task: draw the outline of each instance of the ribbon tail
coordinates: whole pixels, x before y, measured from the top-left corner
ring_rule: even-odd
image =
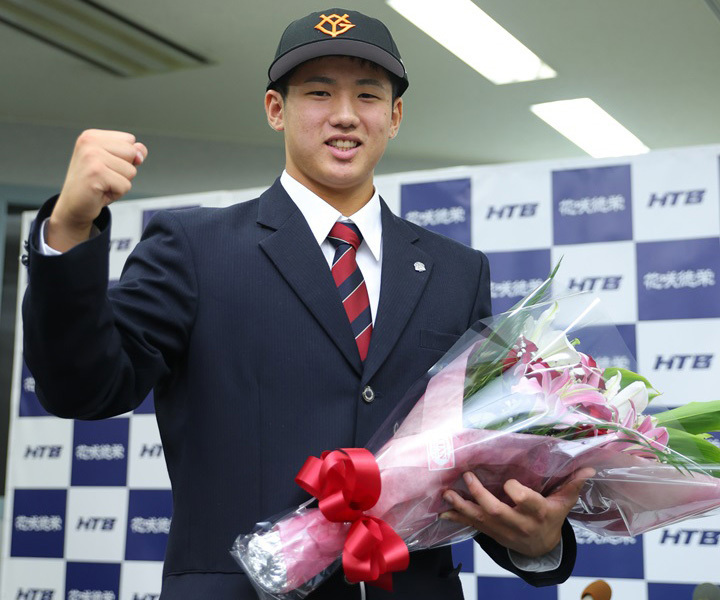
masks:
[[[392,574],[389,572],[387,572],[382,574],[376,579],[372,581],[368,581],[367,584],[375,586],[387,591],[392,591],[393,587],[392,582]]]
[[[323,461],[313,456],[309,456],[295,478],[295,482],[304,490],[315,497],[319,497],[321,493],[321,484],[320,473],[323,465]]]

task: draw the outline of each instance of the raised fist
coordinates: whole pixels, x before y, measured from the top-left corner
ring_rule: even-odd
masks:
[[[88,239],[92,225],[103,207],[117,200],[130,191],[138,166],[142,164],[148,153],[147,148],[131,134],[123,132],[98,130],[86,130],[77,139],[64,184],[46,231],[48,245],[63,252]]]

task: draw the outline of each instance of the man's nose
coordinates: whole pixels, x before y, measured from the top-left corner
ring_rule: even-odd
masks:
[[[349,96],[341,95],[335,98],[332,115],[330,121],[333,126],[344,128],[349,128],[357,126],[359,118],[353,99]]]

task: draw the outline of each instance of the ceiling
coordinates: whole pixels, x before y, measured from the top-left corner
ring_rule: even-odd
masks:
[[[474,1],[559,73],[555,79],[501,86],[493,85],[393,11],[381,0],[358,0],[347,6],[382,19],[391,29],[408,68],[410,87],[405,96],[405,118],[398,138],[390,144],[380,172],[459,165],[580,157],[586,155],[530,112],[530,104],[589,95],[652,149],[720,143],[720,22],[710,0],[481,0]],[[119,78],[0,23],[0,173],[0,184],[57,187],[60,183],[76,133],[89,126],[131,131],[149,144],[152,159],[146,163],[147,175],[137,179],[136,194],[150,195],[266,185],[282,166],[282,138],[266,125],[262,104],[267,70],[281,32],[288,21],[325,7],[305,0],[152,0],[97,1],[101,4],[211,59],[212,65],[166,74],[136,78]]]

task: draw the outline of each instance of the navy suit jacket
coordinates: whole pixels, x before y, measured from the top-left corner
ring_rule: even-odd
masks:
[[[490,314],[489,271],[484,254],[397,218],[382,202],[383,258],[380,301],[368,356],[363,366],[327,263],[301,212],[277,182],[259,198],[227,208],[166,211],[154,216],[127,262],[120,283],[107,291],[110,215],[106,208],[96,222],[101,234],[58,257],[42,256],[38,250],[37,226],[31,234],[28,265],[30,282],[23,303],[25,360],[35,377],[37,394],[47,410],[64,418],[99,419],[134,410],[154,387],[157,417],[173,491],[173,516],[164,569],[163,600],[255,598],[255,593],[228,551],[235,537],[261,521],[297,505],[308,497],[292,480],[307,456],[335,448],[364,446],[414,381],[423,375],[473,322]],[[368,598],[462,598],[462,591],[448,548],[412,553],[409,570],[394,576],[394,595],[372,588]],[[554,584],[567,578],[574,562],[574,536],[566,527],[564,561],[558,570],[540,574],[524,573],[511,566],[505,549],[481,535],[479,541],[495,560],[535,585]],[[355,597],[338,573],[310,596],[316,598]],[[366,403],[360,395],[367,385],[374,391],[374,402]],[[36,224],[51,214],[53,200],[41,209]],[[414,263],[423,262],[426,271],[415,270]]]

